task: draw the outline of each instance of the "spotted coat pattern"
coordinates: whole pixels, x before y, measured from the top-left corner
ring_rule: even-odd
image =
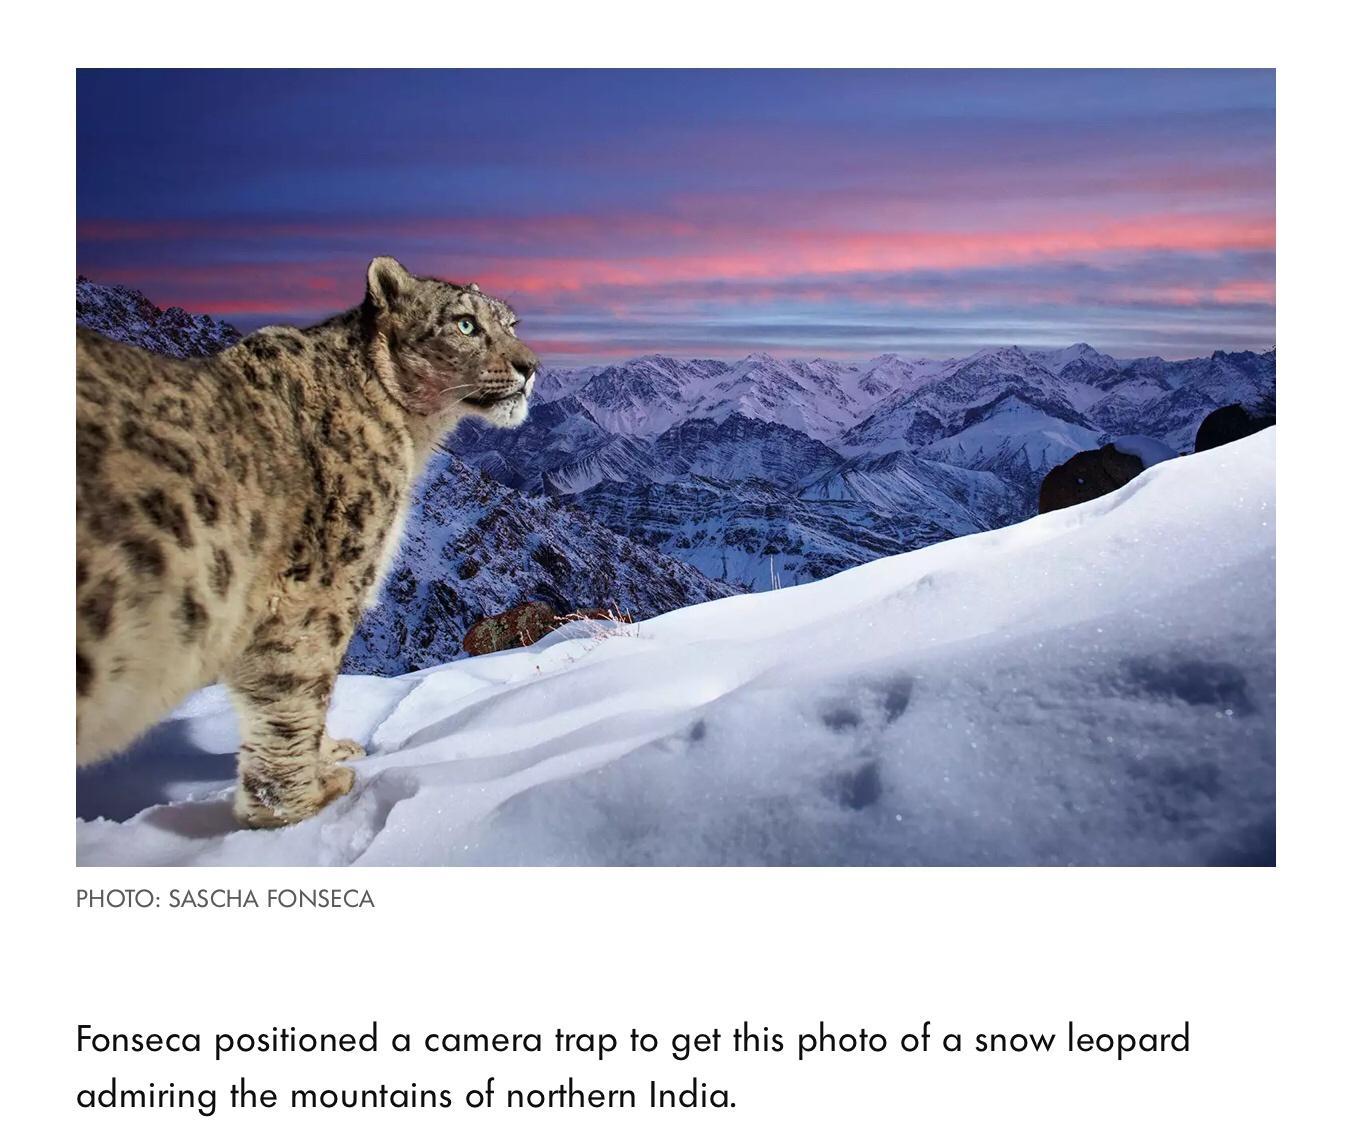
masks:
[[[373,601],[397,545],[411,488],[440,439],[469,413],[508,427],[523,421],[537,368],[536,356],[517,337],[513,310],[475,287],[413,276],[389,257],[370,264],[363,304],[311,328],[266,327],[216,356],[190,360],[167,359],[80,328],[77,334],[77,761],[91,763],[121,750],[197,687],[221,681],[230,689],[242,726],[234,812],[246,826],[277,826],[304,819],[353,786],[354,772],[338,760],[362,754],[360,746],[325,734],[326,712],[341,659],[363,608]]]

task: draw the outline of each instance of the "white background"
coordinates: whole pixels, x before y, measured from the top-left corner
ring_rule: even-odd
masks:
[[[7,16],[4,355],[5,679],[5,1070],[0,1115],[19,1129],[92,1123],[109,1133],[284,1131],[648,1133],[706,1130],[748,1133],[924,1131],[934,1133],[1331,1133],[1352,1127],[1352,964],[1352,564],[1354,381],[1351,61],[1332,8],[1308,4],[970,5],[953,17],[854,4],[628,6],[407,4],[313,6],[293,17],[280,5],[113,5],[94,16],[52,5]],[[1279,66],[1279,326],[1284,345],[1280,585],[1279,868],[1272,870],[474,870],[200,871],[74,869],[72,828],[70,292],[74,263],[74,66],[79,65],[1222,65]],[[682,1085],[691,1077],[730,1088],[737,1106],[724,1112],[255,1113],[202,1120],[179,1112],[79,1115],[75,1088],[121,1081],[224,1086],[243,1075],[255,1086],[478,1085],[493,1072],[499,1085],[552,1086],[569,1074],[587,1086]],[[375,1018],[383,1030],[651,1030],[663,1038],[656,1057],[479,1059],[424,1056],[322,1059],[97,1059],[74,1055],[77,1022],[108,1030],[363,1030]],[[750,1023],[793,1035],[824,1020],[836,1030],[1007,1030],[1173,1030],[1192,1020],[1190,1055],[963,1055],[707,1056],[676,1064],[664,1056],[669,1033]],[[76,911],[76,888],[295,887],[370,887],[379,906],[354,912]]]

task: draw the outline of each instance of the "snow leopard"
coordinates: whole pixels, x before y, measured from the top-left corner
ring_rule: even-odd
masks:
[[[378,598],[382,578],[399,544],[411,489],[438,445],[465,415],[513,428],[525,420],[539,365],[536,354],[518,338],[514,310],[476,287],[413,275],[392,257],[378,257],[369,264],[362,304],[309,328],[267,326],[212,357],[184,360],[165,357],[77,329],[77,762],[83,766],[119,753],[196,689],[219,682],[227,687],[241,727],[233,811],[242,826],[267,829],[303,820],[352,789],[356,777],[344,760],[363,756],[360,744],[327,734],[327,709],[345,650],[361,613]]]

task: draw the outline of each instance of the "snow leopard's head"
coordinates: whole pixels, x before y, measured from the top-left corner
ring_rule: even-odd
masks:
[[[369,264],[364,312],[371,358],[386,387],[410,413],[432,420],[440,427],[449,427],[466,414],[476,414],[499,426],[512,427],[524,421],[539,364],[536,355],[515,336],[516,314],[502,301],[481,292],[475,283],[464,285],[412,275],[393,257],[377,257]]]

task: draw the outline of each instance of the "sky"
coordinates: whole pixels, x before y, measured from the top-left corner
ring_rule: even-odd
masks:
[[[565,366],[656,352],[735,359],[750,352],[863,360],[883,352],[942,357],[1010,343],[1049,348],[1083,340],[1119,358],[1265,348],[1274,345],[1274,72],[1257,70],[1103,71],[81,71],[77,75],[78,271],[97,281],[135,286],[158,304],[214,314],[247,331],[269,323],[309,323],[360,302],[368,259],[394,254],[416,273],[478,284],[516,307],[523,337],[549,362]]]

